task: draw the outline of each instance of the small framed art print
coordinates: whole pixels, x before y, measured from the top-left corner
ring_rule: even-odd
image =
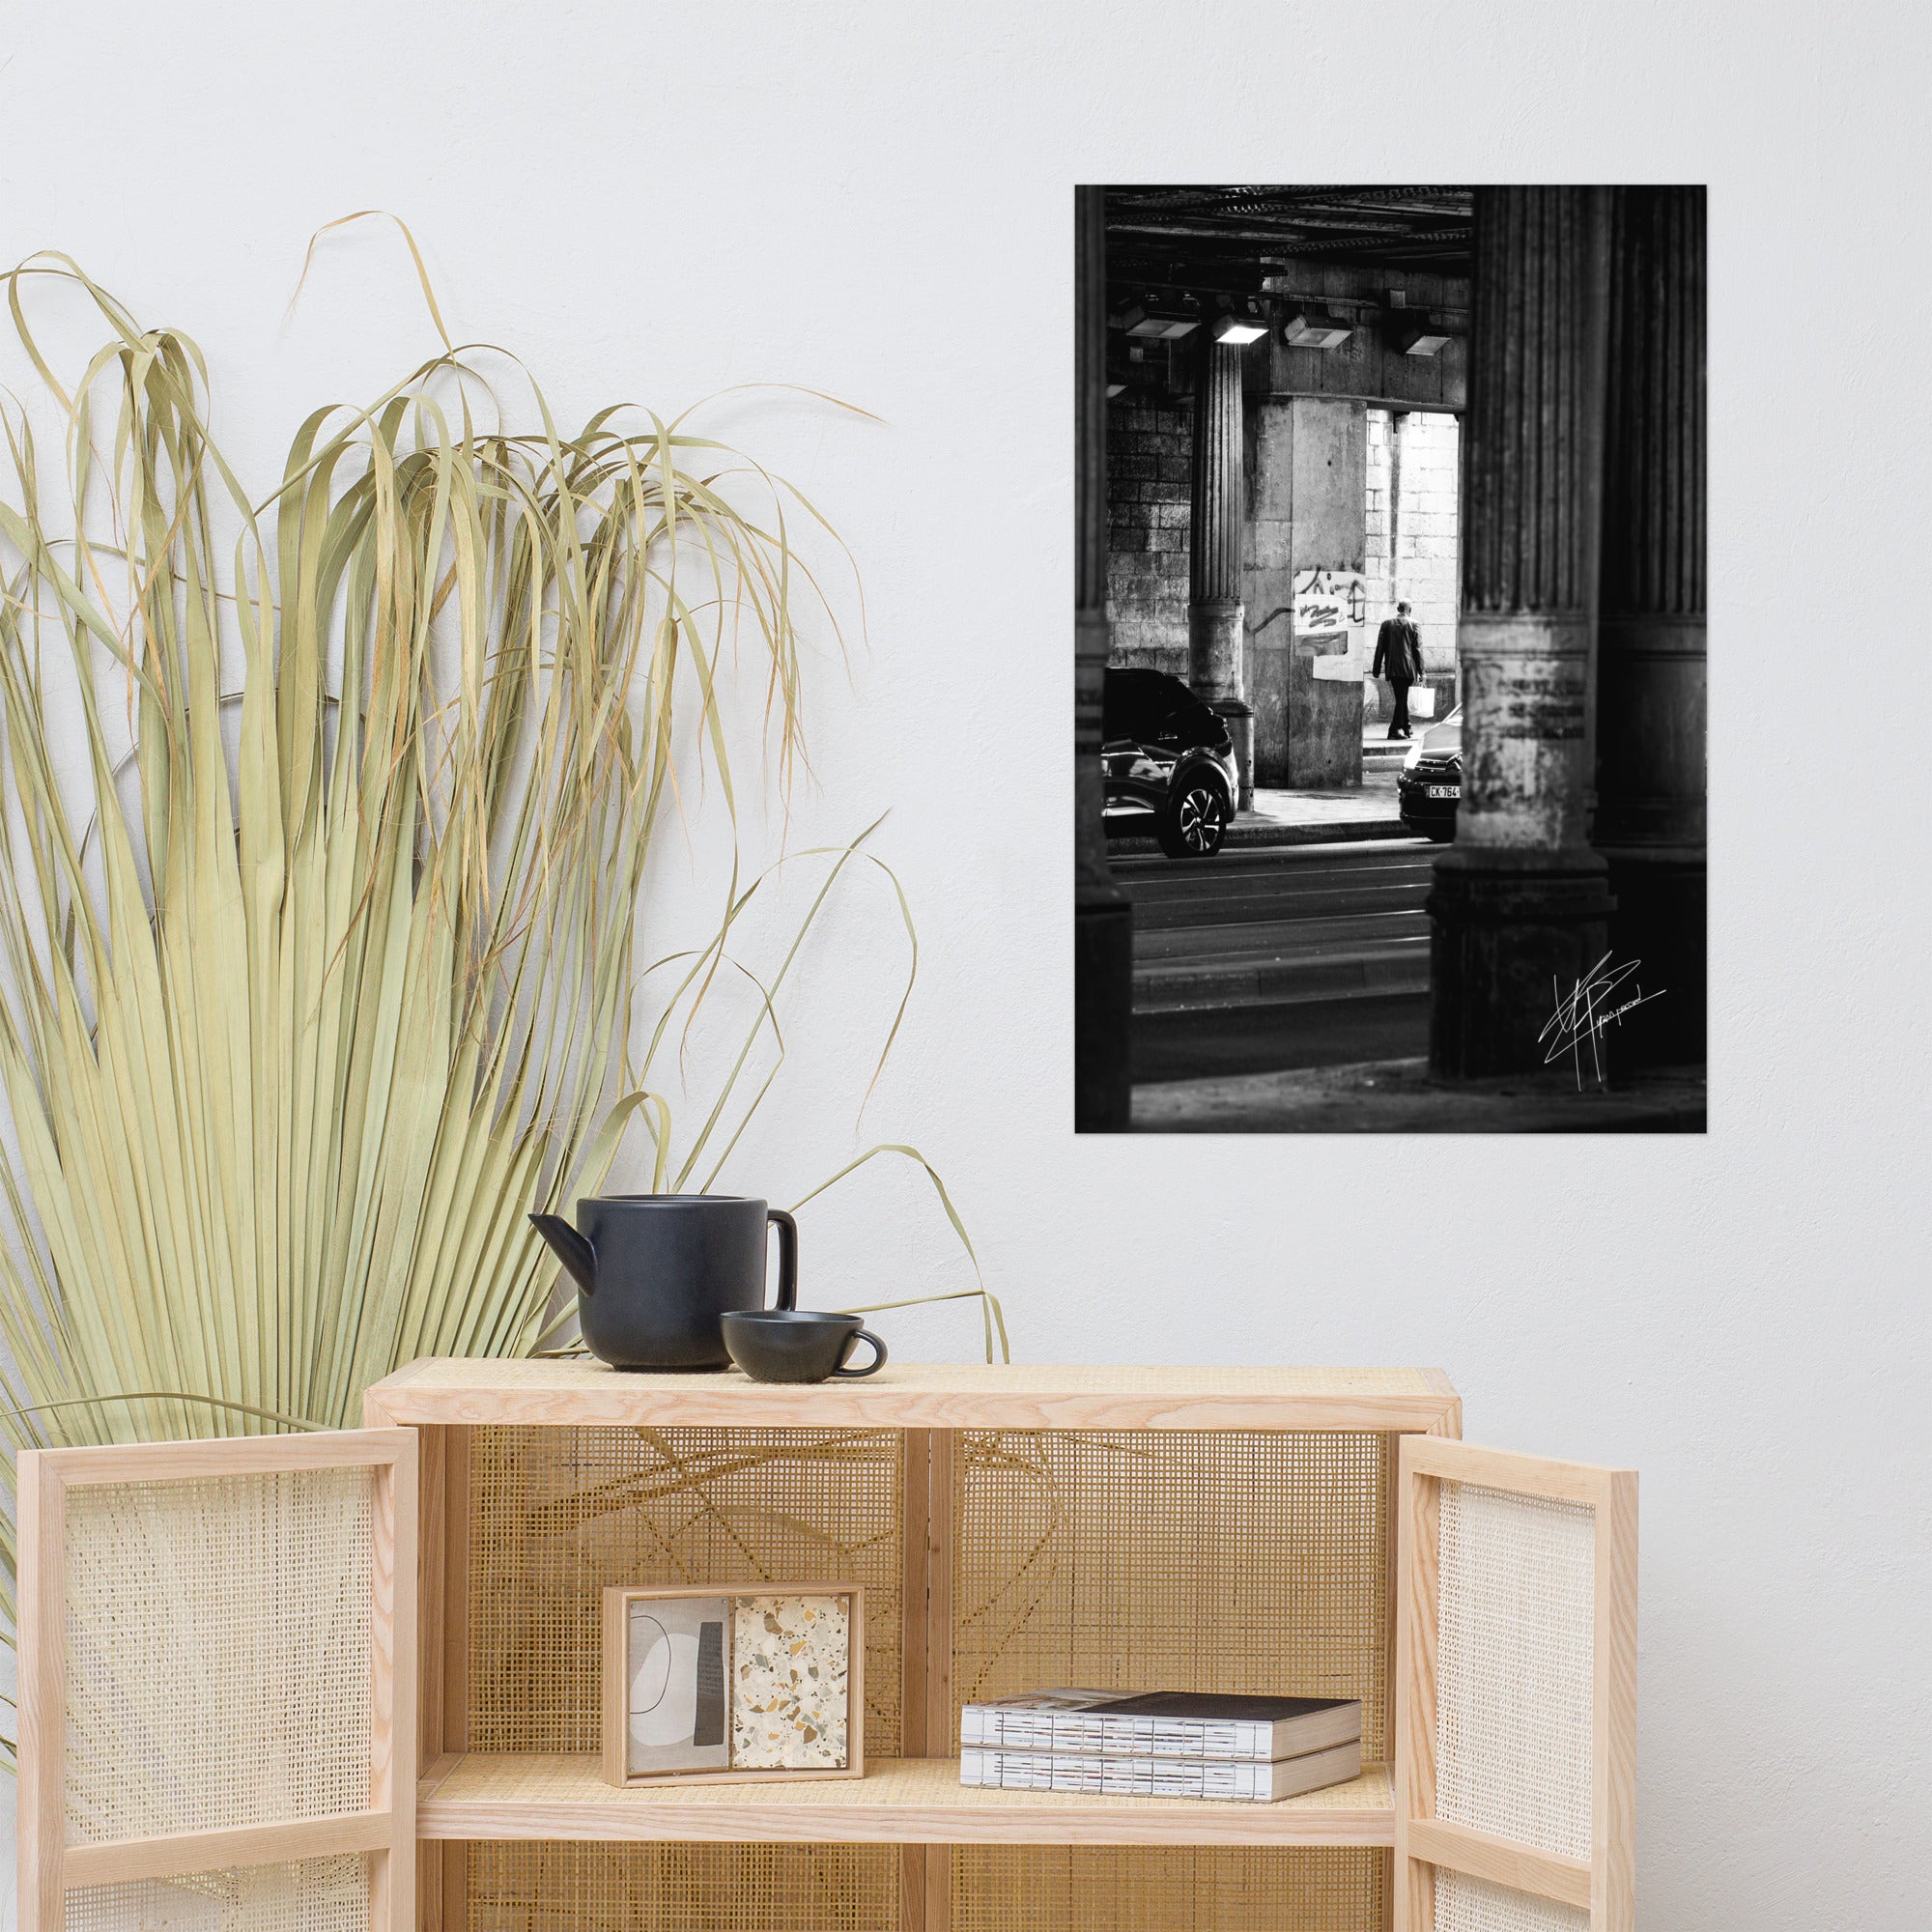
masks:
[[[604,1776],[612,1784],[712,1778],[757,1780],[863,1776],[863,1591],[850,1583],[776,1586],[608,1587],[604,1593],[602,1733]]]

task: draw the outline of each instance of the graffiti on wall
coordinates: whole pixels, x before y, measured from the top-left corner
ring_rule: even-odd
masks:
[[[1293,573],[1293,629],[1298,636],[1361,627],[1368,621],[1369,598],[1367,581],[1360,572],[1316,568]]]
[[[1312,674],[1319,680],[1345,681],[1360,677],[1366,667],[1366,630],[1370,610],[1369,582],[1360,571],[1313,568],[1294,572],[1293,579],[1293,622],[1297,652],[1313,657]]]

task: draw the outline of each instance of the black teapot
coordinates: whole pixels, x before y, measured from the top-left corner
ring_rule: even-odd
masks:
[[[532,1213],[528,1218],[578,1284],[580,1323],[585,1346],[596,1357],[620,1370],[719,1371],[730,1365],[720,1320],[727,1312],[755,1310],[765,1306],[768,1227],[776,1225],[780,1237],[779,1310],[794,1309],[797,1290],[797,1234],[792,1215],[756,1199],[707,1195],[629,1195],[580,1199],[575,1229],[557,1214]]]

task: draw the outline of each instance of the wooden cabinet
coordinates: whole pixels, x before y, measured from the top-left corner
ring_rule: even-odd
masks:
[[[866,1380],[782,1388],[728,1376],[618,1375],[591,1362],[418,1361],[368,1391],[363,1433],[40,1454],[22,1462],[22,1886],[24,1932],[142,1932],[204,1919],[152,1915],[155,1896],[209,1900],[221,1932],[341,1925],[343,1932],[597,1932],[639,1924],[721,1932],[973,1932],[1293,1923],[1308,1932],[1629,1931],[1634,1588],[1634,1478],[1463,1446],[1458,1396],[1438,1371],[898,1367]],[[599,1606],[607,1584],[780,1582],[842,1579],[865,1586],[867,1775],[853,1780],[611,1787],[597,1768]],[[1271,1805],[980,1791],[957,1783],[958,1703],[1052,1683],[1286,1690],[1363,1699],[1365,1768],[1357,1780]],[[113,1812],[88,1791],[114,1776],[116,1682],[154,1667],[150,1637],[105,1638],[60,1499],[99,1481],[113,1500],[96,1539],[144,1552],[117,1617],[242,1661],[176,1672],[185,1702],[227,1699],[230,1742],[260,1718],[273,1674],[303,1650],[306,1603],[333,1670],[305,1667],[274,1715],[273,1752],[329,1757],[335,1780],[257,1766],[270,1795],[238,1823],[219,1810]],[[220,1634],[206,1588],[178,1603],[182,1551],[222,1548],[236,1619]],[[360,1469],[336,1485],[259,1493],[263,1471]],[[355,1518],[348,1538],[309,1527],[328,1512]],[[191,1752],[167,1788],[212,1775]]]
[[[407,1428],[22,1453],[19,1463],[18,1875],[22,1932],[391,1932],[412,1922],[415,1885],[417,1435]]]

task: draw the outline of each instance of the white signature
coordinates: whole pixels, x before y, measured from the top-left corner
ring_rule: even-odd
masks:
[[[1634,996],[1611,1004],[1639,969],[1639,961],[1612,967],[1608,952],[1577,982],[1571,996],[1563,997],[1552,980],[1552,992],[1556,997],[1555,1012],[1537,1037],[1547,1047],[1545,1065],[1552,1064],[1568,1052],[1574,1061],[1579,1092],[1581,1088],[1581,1048],[1586,1037],[1589,1043],[1595,1078],[1601,1087],[1605,1078],[1600,1046],[1603,1032],[1634,1008],[1661,997],[1665,988],[1647,993],[1635,986]]]

